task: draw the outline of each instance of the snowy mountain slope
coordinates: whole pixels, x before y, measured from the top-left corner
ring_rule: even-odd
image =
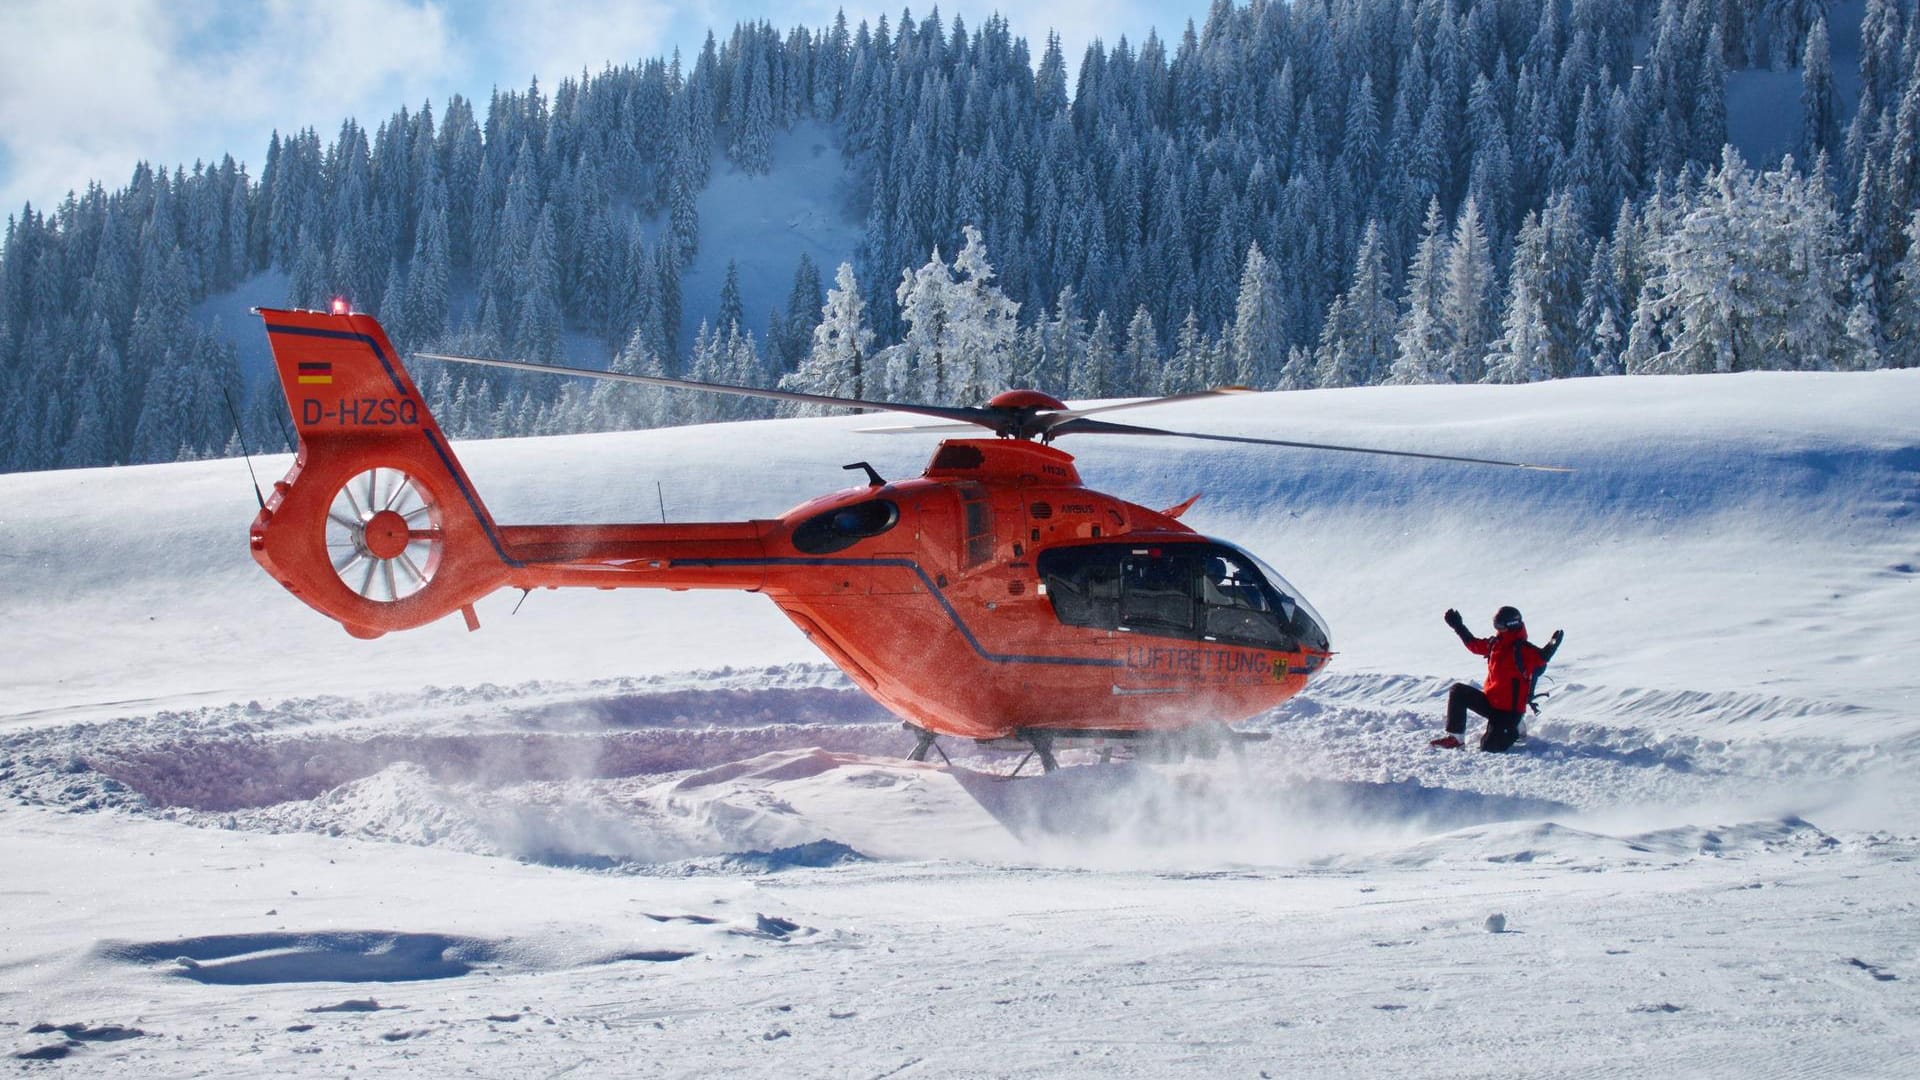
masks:
[[[194,305],[194,320],[211,325],[217,322],[222,334],[234,345],[241,373],[249,388],[257,386],[264,391],[272,389],[272,352],[265,335],[259,332],[258,319],[252,313],[255,308],[285,306],[288,302],[288,274],[275,270],[267,270],[248,278],[230,291],[213,295]],[[245,399],[245,392],[237,392],[236,401]]]
[[[1737,147],[1751,164],[1778,161],[1784,154],[1797,153],[1804,82],[1799,57],[1793,57],[1793,65],[1728,71],[1726,105],[1728,142]],[[1850,121],[1859,105],[1862,25],[1867,5],[1866,0],[1837,0],[1828,5],[1826,15],[1830,36],[1830,56],[1842,127]]]
[[[1920,372],[1582,380],[1515,387],[1428,387],[1242,396],[1139,414],[1156,426],[1566,463],[1568,475],[1137,439],[1068,441],[1089,484],[1160,507],[1206,491],[1187,521],[1250,546],[1286,572],[1331,620],[1338,662],[1298,701],[1250,725],[1274,736],[1235,762],[1097,764],[1080,752],[1049,778],[1004,781],[1010,760],[953,745],[953,766],[900,762],[906,738],[756,596],[624,592],[491,597],[473,635],[456,622],[360,643],[278,591],[244,553],[253,502],[239,461],[0,477],[0,838],[0,1051],[116,1075],[423,1069],[618,1075],[1556,1075],[1904,1075],[1920,1017],[1920,932],[1911,895],[1920,838],[1916,686]],[[918,472],[933,440],[858,435],[873,417],[457,445],[493,514],[514,522],[765,516],[846,481],[839,464],[865,458],[890,478]],[[1455,605],[1478,627],[1505,601],[1569,633],[1552,699],[1521,751],[1501,758],[1427,750],[1447,681],[1476,669],[1437,618]]]
[[[700,324],[714,317],[730,260],[737,264],[743,316],[742,333],[752,333],[763,349],[769,310],[778,310],[784,319],[798,261],[803,252],[813,260],[824,287],[831,287],[835,266],[853,258],[860,239],[862,207],[833,133],[817,121],[803,121],[773,137],[771,172],[759,176],[743,173],[716,147],[710,180],[695,202],[700,232],[699,248],[681,274],[682,320],[678,331],[683,353],[690,350]],[[648,231],[651,241],[664,229],[664,220]]]

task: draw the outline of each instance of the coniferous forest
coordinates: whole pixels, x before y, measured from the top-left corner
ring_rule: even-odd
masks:
[[[231,157],[190,168],[138,166],[124,189],[90,185],[51,210],[29,206],[9,217],[0,262],[0,470],[27,470],[169,460],[285,446],[278,388],[242,377],[230,332],[196,319],[195,305],[269,272],[284,276],[287,305],[320,308],[337,295],[380,317],[398,346],[551,361],[592,349],[617,370],[904,400],[971,402],[1016,384],[1074,397],[1164,393],[1232,383],[1266,389],[1775,369],[1859,369],[1920,364],[1920,28],[1909,0],[1866,0],[1856,108],[1838,92],[1824,0],[1216,0],[1203,27],[1088,48],[1071,86],[1057,39],[1032,48],[996,16],[975,27],[934,14],[807,29],[744,24],[698,51],[517,91],[401,109],[370,130],[349,119],[327,142],[313,129],[275,135],[255,171]],[[679,275],[703,240],[695,200],[715,168],[768,172],[779,135],[804,121],[830,131],[861,193],[865,235],[845,266],[795,265],[791,294],[762,320],[731,276],[717,297],[684,295]],[[766,415],[762,404],[419,363],[414,369],[443,423],[456,435],[544,434]],[[1791,154],[1751,163],[1728,144],[1728,72],[1795,70],[1801,86]],[[700,312],[701,330],[681,341],[682,312]]]

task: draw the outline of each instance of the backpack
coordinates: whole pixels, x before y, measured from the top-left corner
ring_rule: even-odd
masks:
[[[1529,712],[1537,718],[1540,712],[1539,702],[1551,696],[1551,692],[1540,692],[1539,681],[1549,665],[1557,646],[1552,649],[1541,649],[1542,661],[1539,667],[1531,673],[1527,673],[1524,666],[1524,648],[1529,642],[1522,641],[1515,644],[1515,667],[1525,681],[1526,701],[1518,726],[1518,739],[1525,740],[1528,736],[1526,718]]]

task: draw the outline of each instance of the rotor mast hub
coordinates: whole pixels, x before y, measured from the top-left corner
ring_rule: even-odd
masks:
[[[1002,438],[1029,441],[1038,436],[1045,442],[1048,425],[1035,422],[1041,412],[1059,412],[1068,409],[1064,403],[1048,394],[1030,389],[1016,389],[1002,392],[988,401],[985,408],[998,415],[1000,422],[993,428]]]
[[[367,553],[376,559],[389,560],[397,558],[412,540],[411,529],[404,516],[392,509],[382,509],[371,516],[362,526],[358,541]]]

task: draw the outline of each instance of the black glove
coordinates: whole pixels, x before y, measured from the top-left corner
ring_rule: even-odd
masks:
[[[1443,618],[1446,624],[1457,631],[1463,628],[1463,620],[1459,612],[1455,609],[1448,609],[1445,613]]]
[[[1564,634],[1563,630],[1556,630],[1551,636],[1549,644],[1557,648],[1563,640]]]

